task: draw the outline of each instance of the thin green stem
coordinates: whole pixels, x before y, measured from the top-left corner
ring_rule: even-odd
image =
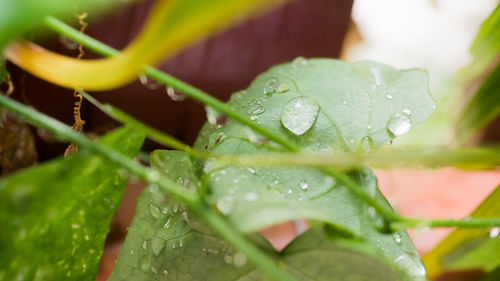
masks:
[[[139,121],[133,117],[113,106],[108,104],[103,104],[98,101],[89,94],[82,90],[77,90],[81,95],[95,106],[112,118],[120,122],[133,126],[139,130],[145,133],[149,138],[158,143],[166,146],[172,148],[179,150],[184,151],[190,155],[197,158],[206,159],[210,157],[209,153],[195,149],[171,136],[153,128]]]
[[[210,106],[231,118],[253,129],[257,132],[280,144],[285,148],[293,152],[299,152],[300,148],[295,143],[280,135],[275,133],[264,127],[251,121],[248,117],[234,110],[229,106],[206,93],[186,83],[151,66],[144,66],[145,72],[148,76],[173,88],[182,92],[187,96],[206,105]],[[70,26],[52,17],[48,17],[45,21],[45,25],[53,30],[62,34],[82,45],[104,56],[115,56],[120,52],[74,29]],[[348,176],[340,176],[339,181],[368,204],[377,210],[385,219],[389,221],[396,217],[396,214],[378,202],[362,189],[353,181]],[[344,175],[330,168],[324,168],[322,171],[332,176]]]
[[[201,198],[195,194],[187,192],[184,187],[161,175],[157,170],[143,166],[132,159],[103,144],[94,142],[83,135],[75,132],[68,126],[57,120],[36,111],[1,94],[0,95],[0,105],[22,117],[30,124],[47,129],[57,137],[64,140],[73,142],[86,149],[102,156],[128,170],[131,174],[148,182],[157,184],[161,190],[181,200],[219,234],[224,238],[234,247],[246,255],[250,261],[256,265],[271,277],[276,280],[283,281],[298,281],[288,273],[280,269],[276,262],[262,252],[253,244],[246,239],[240,232],[218,215],[211,211]]]
[[[253,122],[246,116],[232,109],[231,107],[208,94],[186,83],[151,66],[145,66],[144,69],[145,74],[158,81],[166,84],[173,88],[182,92],[187,96],[199,102],[212,107],[218,111],[225,114],[231,118],[251,128],[257,132],[280,144],[287,149],[294,151],[299,151],[298,147],[284,137],[274,133],[270,130]],[[76,42],[104,56],[116,56],[120,52],[86,35],[81,33],[75,29],[61,21],[52,17],[47,17],[44,21],[45,25],[53,30],[70,38]]]
[[[428,227],[432,228],[439,227],[449,227],[472,228],[479,228],[496,227],[500,227],[500,218],[477,218],[453,219],[433,219],[413,218],[401,217],[396,221],[391,223],[391,229],[396,231],[408,228],[421,228]]]

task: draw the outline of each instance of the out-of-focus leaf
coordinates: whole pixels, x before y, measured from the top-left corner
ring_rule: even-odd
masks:
[[[6,82],[9,76],[9,74],[6,68],[6,62],[5,57],[0,54],[0,84]]]
[[[198,219],[176,203],[171,201],[160,192],[157,186],[151,185],[142,192],[136,209],[136,213],[110,281],[123,280],[174,280],[181,281],[188,280],[219,281],[268,280],[242,253],[235,250],[201,223]],[[266,240],[256,234],[249,237],[264,251],[279,262],[283,268],[304,281],[338,281],[342,280],[383,281],[399,280],[397,274],[384,259],[376,255],[377,251],[360,241],[332,241],[325,236],[319,227],[315,227],[296,239],[280,253],[276,252]],[[151,161],[153,166],[190,189],[193,181],[197,181],[190,160],[185,153],[170,151],[159,154],[154,152]]]
[[[472,46],[470,50],[475,59],[472,65],[476,68],[482,69],[488,65],[491,61],[497,57],[500,52],[500,5],[497,6],[490,16],[483,22]]]
[[[272,131],[287,135],[303,150],[318,153],[336,151],[350,152],[376,150],[399,135],[404,134],[431,114],[434,104],[427,88],[427,73],[421,70],[407,70],[399,71],[386,65],[373,62],[360,62],[352,64],[335,60],[298,58],[294,62],[276,66],[258,77],[246,91],[235,93],[228,105],[248,116],[252,120]],[[333,178],[314,168],[288,167],[222,166],[214,165],[214,161],[199,161],[198,169],[212,196],[214,205],[243,231],[250,232],[289,220],[304,218],[326,222],[363,239],[380,250],[380,254],[395,262],[398,269],[410,280],[424,279],[425,271],[417,253],[404,231],[393,236],[381,234],[376,228],[377,217],[366,204]],[[282,148],[235,121],[229,119],[225,125],[206,123],[194,147],[222,155],[265,154]],[[391,208],[378,190],[376,180],[371,171],[364,169],[349,174],[354,181],[381,204]]]
[[[102,253],[104,242],[112,216],[121,201],[126,181],[125,175],[119,171],[119,167],[97,156],[82,152],[67,158],[60,158],[0,180],[0,280],[94,280],[97,274],[98,265]],[[102,137],[101,142],[131,157],[137,154],[145,137],[128,128],[123,128]]]
[[[482,281],[496,281],[500,280],[500,267],[499,267],[493,271],[489,273],[481,279],[479,280]]]
[[[458,123],[457,134],[459,140],[466,140],[485,127],[500,114],[500,63],[495,68],[483,82],[478,90],[462,112]],[[497,30],[500,30],[500,25],[499,23]]]
[[[99,8],[100,10],[109,8],[113,3],[117,3],[119,0],[109,0],[105,1],[97,0],[67,0],[63,1],[55,0],[17,0],[13,1],[7,0],[0,1],[0,50],[11,40],[30,30],[39,26],[44,17],[51,15],[65,17],[83,11],[91,12]]]
[[[500,240],[497,233],[498,229],[489,230],[477,229],[458,229],[454,231],[441,242],[431,251],[422,258],[428,269],[429,277],[435,277],[447,270],[456,270],[477,269],[492,270],[500,265]],[[469,217],[478,218],[499,217],[500,215],[500,186],[492,192]]]
[[[210,1],[202,0],[158,0],[153,8],[141,34],[120,54],[114,57],[96,60],[78,60],[53,53],[42,48],[32,43],[21,41],[13,43],[6,48],[6,54],[7,58],[26,70],[37,76],[52,83],[71,88],[80,88],[92,90],[105,90],[117,87],[133,80],[145,65],[155,63],[162,58],[172,55],[183,47],[205,37],[219,29],[230,24],[248,17],[265,8],[283,2],[283,0],[214,0]]]

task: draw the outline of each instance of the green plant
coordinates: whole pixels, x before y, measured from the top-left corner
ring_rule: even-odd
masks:
[[[50,78],[52,82],[77,88],[102,89],[130,79],[140,71],[206,105],[208,122],[201,131],[194,148],[147,126],[111,105],[101,104],[84,91],[78,90],[89,101],[126,126],[94,142],[59,122],[1,95],[0,104],[33,125],[48,129],[62,139],[78,144],[81,150],[78,154],[38,166],[8,177],[0,182],[0,222],[6,231],[0,237],[0,280],[93,279],[109,222],[122,196],[125,176],[129,174],[149,182],[139,199],[135,216],[111,280],[300,280],[426,280],[426,271],[405,229],[409,227],[461,227],[458,234],[451,234],[452,247],[431,254],[433,273],[475,264],[497,275],[499,238],[489,239],[490,227],[500,227],[498,189],[466,220],[434,220],[402,217],[394,211],[378,190],[377,182],[368,165],[385,166],[395,161],[415,166],[455,166],[478,168],[498,166],[499,148],[459,148],[449,151],[421,149],[408,152],[386,149],[386,145],[429,117],[435,107],[429,92],[426,72],[420,69],[400,70],[375,62],[347,63],[335,60],[298,58],[292,62],[276,66],[257,77],[248,89],[233,94],[229,103],[223,103],[201,91],[152,67],[142,67],[143,62],[152,62],[158,54],[144,61],[133,55],[124,59],[118,52],[72,29],[54,18],[49,17],[44,20],[46,26],[103,55],[116,57],[113,64],[134,66],[113,81],[94,81],[95,77],[79,79],[80,62],[63,59],[75,66],[76,75],[63,76],[64,66]],[[262,237],[254,233],[260,229],[286,221],[305,218],[311,220],[311,228],[279,253]],[[45,51],[34,57],[24,43],[7,46],[7,57],[35,73],[43,69]],[[145,136],[180,151],[154,151],[151,156],[151,169],[133,161]],[[186,1],[174,10],[196,15],[204,1]],[[499,91],[488,84],[481,88],[469,106],[484,104],[485,91]],[[475,121],[467,129],[474,133],[496,113]],[[187,15],[182,21],[161,26],[171,32],[189,22]],[[232,11],[231,1],[221,1],[216,2]],[[489,106],[499,109],[500,101],[488,101]],[[221,13],[216,21],[228,18],[226,13]],[[157,19],[170,14],[157,12]],[[459,247],[476,238],[465,249]],[[46,253],[57,250],[56,256]],[[499,8],[491,18],[499,15]]]

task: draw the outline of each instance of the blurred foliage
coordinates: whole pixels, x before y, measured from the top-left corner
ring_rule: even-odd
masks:
[[[96,275],[112,216],[120,204],[126,182],[126,176],[119,166],[87,152],[83,152],[66,158],[59,158],[1,179],[0,184],[0,223],[1,227],[0,238],[0,280],[94,280]],[[143,135],[129,128],[123,128],[108,134],[99,140],[103,144],[108,145],[130,157],[136,156],[144,139]]]
[[[71,88],[81,88],[89,90],[105,90],[121,86],[135,79],[146,64],[153,64],[177,52],[182,48],[230,25],[243,20],[258,12],[282,2],[284,0],[214,0],[210,1],[202,0],[158,0],[153,7],[142,31],[133,42],[115,57],[95,60],[79,60],[50,52],[33,43],[25,41],[18,41],[10,44],[5,51],[7,58],[24,69],[45,80],[55,84]]]
[[[491,229],[458,229],[454,231],[438,244],[435,248],[425,255],[423,259],[428,271],[429,277],[435,277],[448,270],[452,271],[457,270],[475,269],[480,268],[489,271],[500,265],[500,238],[496,232],[497,228]],[[471,213],[470,218],[479,218],[500,217],[500,185],[486,198],[476,210]]]

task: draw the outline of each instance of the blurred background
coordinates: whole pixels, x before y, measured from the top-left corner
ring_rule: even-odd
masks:
[[[231,93],[247,87],[255,76],[272,65],[291,60],[298,56],[340,58],[348,61],[375,60],[400,68],[426,68],[431,76],[431,91],[437,102],[437,112],[431,117],[434,121],[417,127],[415,131],[401,138],[392,145],[399,146],[428,145],[446,146],[454,134],[449,125],[454,107],[460,102],[465,88],[459,86],[461,69],[473,61],[469,49],[481,24],[499,3],[495,0],[296,0],[224,32],[220,32],[202,43],[190,47],[158,65],[161,69],[223,100],[228,100]],[[404,170],[376,171],[382,191],[397,210],[408,216],[439,218],[459,218],[468,215],[488,193],[500,183],[500,171],[469,172],[448,168],[434,170]],[[203,106],[189,100],[184,100],[179,92],[173,100],[164,89],[151,81],[143,80],[109,92],[94,94],[99,100],[113,104],[143,121],[188,143],[192,143],[206,118]],[[13,97],[71,125],[73,121],[73,91],[52,85],[36,78],[12,65],[8,65],[15,88]],[[139,32],[153,1],[146,0],[130,2],[104,18],[94,19],[91,14],[86,33],[118,49],[125,47]],[[105,280],[111,271],[126,233],[126,228],[132,219],[137,196],[145,184],[131,180],[122,204],[116,214],[108,238],[98,280]],[[4,174],[37,161],[43,161],[64,153],[67,144],[60,143],[43,130],[33,130],[34,143],[30,155],[20,155],[27,161],[16,161],[17,165],[1,166]],[[84,132],[91,134],[101,134],[119,125],[84,101],[81,117],[86,121]],[[413,231],[411,235],[419,251],[424,254],[448,233],[449,229],[437,229],[432,231]],[[76,45],[53,35],[42,39],[34,38],[47,48],[71,56],[77,56]],[[292,223],[263,231],[278,248],[283,247],[296,233]],[[498,142],[500,137],[500,123],[497,119],[481,135],[477,142]],[[161,146],[147,141],[143,149],[146,153]],[[97,58],[96,54],[86,50],[85,58]],[[70,24],[78,27],[76,18]]]

